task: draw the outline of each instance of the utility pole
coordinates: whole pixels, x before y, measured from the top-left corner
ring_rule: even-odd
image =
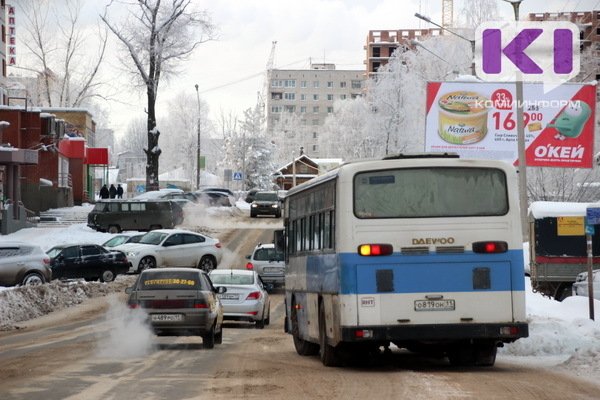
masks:
[[[198,112],[197,135],[197,158],[196,163],[197,167],[196,186],[198,190],[200,189],[201,175],[201,108],[198,88],[198,84],[195,84],[195,87],[197,96]]]

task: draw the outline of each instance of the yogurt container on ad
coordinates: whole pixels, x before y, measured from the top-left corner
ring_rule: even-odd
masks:
[[[439,113],[439,123],[438,132],[440,137],[445,141],[449,143],[463,145],[476,143],[483,140],[487,132],[487,123],[488,111],[486,107],[487,98],[475,92],[465,91],[454,91],[443,95],[438,99]]]

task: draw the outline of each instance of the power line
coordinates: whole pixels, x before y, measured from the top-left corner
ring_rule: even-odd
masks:
[[[232,81],[216,86],[205,89],[199,92],[201,94],[233,85],[264,75],[264,71],[260,71],[262,72],[255,73],[236,80]],[[282,66],[281,68],[296,64],[301,62],[305,62],[307,58],[303,58],[303,59],[295,61],[291,63]],[[281,69],[279,68],[273,68],[276,69]]]

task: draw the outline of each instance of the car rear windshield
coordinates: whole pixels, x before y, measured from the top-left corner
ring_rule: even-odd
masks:
[[[220,284],[221,285],[225,285],[229,284],[236,285],[250,285],[254,283],[254,276],[245,274],[244,275],[240,274],[230,273],[232,274],[216,274],[210,276],[212,281],[214,285]]]
[[[429,167],[418,168],[371,171],[357,174],[354,178],[354,214],[360,219],[383,218],[417,218],[440,217],[489,216],[505,215],[508,211],[508,201],[506,177],[502,170],[491,168],[476,168]]]
[[[32,252],[33,248],[31,247],[26,246],[20,247],[16,246],[14,247],[10,247],[0,248],[0,258],[18,256],[29,254]]]
[[[254,199],[257,201],[278,201],[278,197],[276,193],[272,192],[257,192]]]
[[[142,274],[139,279],[137,289],[140,290],[159,290],[190,289],[203,290],[202,280],[200,274],[194,271],[151,271],[151,273]]]
[[[274,248],[261,248],[257,249],[254,255],[254,259],[258,261],[284,261],[284,254],[282,251],[278,251]]]

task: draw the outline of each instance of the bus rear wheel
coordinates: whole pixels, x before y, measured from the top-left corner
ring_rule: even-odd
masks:
[[[495,362],[497,351],[497,343],[494,341],[480,341],[482,342],[468,343],[463,343],[455,345],[448,353],[448,358],[451,365],[463,367],[466,366],[493,366]]]
[[[327,339],[327,331],[325,313],[323,304],[321,303],[319,306],[319,330],[320,358],[323,364],[328,367],[334,367],[340,365],[340,359],[337,348],[328,344]]]
[[[291,327],[294,345],[296,352],[300,355],[304,356],[308,356],[315,355],[319,353],[319,346],[313,343],[307,341],[299,337],[299,329],[298,325],[297,308],[294,301],[291,308]]]

